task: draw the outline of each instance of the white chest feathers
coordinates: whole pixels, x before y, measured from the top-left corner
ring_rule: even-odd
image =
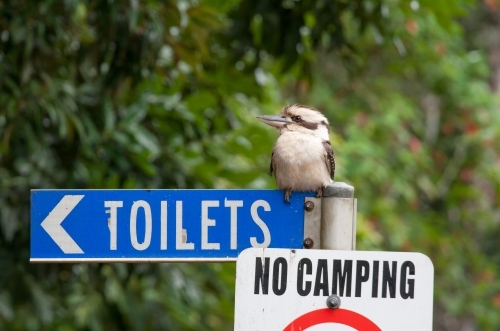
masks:
[[[314,191],[331,183],[330,173],[326,163],[327,153],[323,144],[323,139],[313,135],[296,132],[284,132],[278,139],[273,148],[272,166],[275,173],[278,188],[284,190],[290,189],[294,191]]]

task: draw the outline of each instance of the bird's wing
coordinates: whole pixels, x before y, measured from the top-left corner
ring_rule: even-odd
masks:
[[[274,171],[273,160],[274,154],[274,150],[272,153],[270,164],[270,174],[272,175]]]
[[[277,159],[275,158],[276,148],[276,141],[272,148],[272,151],[270,165],[270,173],[272,177],[273,173],[276,177],[277,163]]]
[[[326,140],[324,141],[323,142],[323,146],[325,150],[326,154],[325,155],[325,162],[328,170],[333,181],[334,178],[335,170],[335,156],[333,151],[331,145],[330,141]]]

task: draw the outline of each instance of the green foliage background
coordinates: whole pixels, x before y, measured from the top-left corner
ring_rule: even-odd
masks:
[[[301,102],[322,110],[331,121],[331,137],[338,162],[336,180],[354,184],[358,201],[358,250],[420,251],[430,256],[435,266],[435,330],[498,330],[500,326],[500,187],[499,148],[500,122],[499,103],[488,82],[491,73],[487,50],[476,41],[472,27],[486,24],[472,14],[487,10],[499,15],[495,0],[482,2],[470,0],[399,1],[383,0],[317,0],[91,1],[18,0],[0,2],[0,271],[0,330],[232,330],[235,264],[57,264],[29,265],[29,190],[37,188],[275,188],[273,180],[267,173],[270,152],[276,133],[255,120],[255,115],[277,113],[285,103]],[[461,24],[467,18],[476,24]]]

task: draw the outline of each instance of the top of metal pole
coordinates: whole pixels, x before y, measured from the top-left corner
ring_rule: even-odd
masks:
[[[327,186],[323,188],[323,197],[348,198],[354,198],[354,187],[347,184],[343,182],[332,182]]]

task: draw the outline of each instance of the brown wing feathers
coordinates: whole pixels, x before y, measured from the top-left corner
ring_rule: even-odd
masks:
[[[332,149],[330,141],[326,140],[322,142],[326,152],[326,153],[325,161],[331,177],[333,181],[334,178],[335,170],[335,158],[334,153]]]

